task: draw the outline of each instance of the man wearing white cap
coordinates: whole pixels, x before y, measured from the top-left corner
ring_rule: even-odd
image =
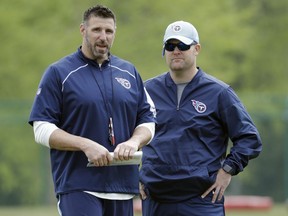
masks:
[[[157,124],[153,141],[143,148],[143,158],[140,173],[140,192],[143,200],[142,205],[143,216],[173,215],[206,216],[225,216],[224,201],[224,192],[230,183],[232,176],[241,172],[248,164],[249,160],[257,157],[263,148],[259,133],[247,111],[231,87],[225,83],[205,73],[201,68],[196,66],[196,60],[201,48],[198,33],[194,26],[187,22],[178,21],[169,25],[165,31],[163,52],[169,71],[145,82],[145,86],[155,104],[157,112]],[[226,155],[229,138],[233,144],[230,150]]]

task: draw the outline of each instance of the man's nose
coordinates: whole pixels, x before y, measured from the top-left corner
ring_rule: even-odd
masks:
[[[104,30],[100,32],[99,38],[102,40],[106,40],[107,35],[105,31]]]

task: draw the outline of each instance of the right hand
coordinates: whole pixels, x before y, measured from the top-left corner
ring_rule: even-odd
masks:
[[[108,150],[104,147],[98,143],[92,140],[78,136],[70,134],[65,131],[61,129],[56,129],[51,135],[49,140],[49,144],[51,148],[59,150],[72,151],[83,151],[87,157],[88,161],[92,162],[97,166],[105,166],[109,164],[113,160],[113,156],[110,155]]]
[[[96,167],[106,166],[113,161],[113,157],[110,155],[108,150],[104,147],[98,143],[94,142],[90,140],[86,145],[86,146],[83,150],[87,157],[90,162],[93,162]]]

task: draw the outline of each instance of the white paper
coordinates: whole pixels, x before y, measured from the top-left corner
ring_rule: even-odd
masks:
[[[107,166],[111,166],[128,165],[139,165],[141,161],[142,155],[143,154],[142,151],[138,151],[134,153],[133,158],[132,158],[128,160],[117,160],[113,159],[113,161]],[[88,162],[87,167],[95,167],[94,163],[92,162]],[[113,151],[112,153],[111,151],[110,154],[113,158],[114,154]]]

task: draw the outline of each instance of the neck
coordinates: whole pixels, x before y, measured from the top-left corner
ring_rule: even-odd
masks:
[[[86,47],[82,45],[81,50],[84,56],[89,59],[93,60],[99,64],[101,64],[106,60],[109,58],[108,55],[109,54],[105,55],[99,55],[97,56],[93,55],[93,54],[89,49],[85,48]]]
[[[170,71],[171,77],[173,81],[177,84],[186,83],[190,82],[194,77],[197,74],[198,70],[197,68],[191,68],[190,70],[184,71]]]

